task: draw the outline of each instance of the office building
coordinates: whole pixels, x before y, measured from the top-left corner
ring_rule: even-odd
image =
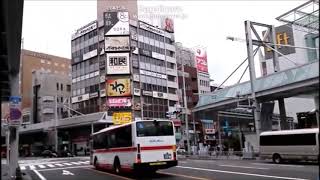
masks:
[[[60,74],[68,76],[71,75],[71,70],[70,59],[65,58],[47,54],[28,50],[22,49],[21,51],[20,74],[20,90],[22,99],[21,106],[23,116],[25,122],[30,120],[30,116],[32,104],[32,95],[33,91],[32,82],[32,72],[34,71],[41,70],[50,73]],[[2,103],[2,112],[1,117],[3,118],[9,114],[9,103]]]
[[[38,123],[51,120],[64,118],[68,116],[68,109],[63,106],[63,104],[68,105],[70,101],[71,89],[71,78],[67,75],[57,74],[45,72],[46,71],[34,71],[32,75],[32,85],[33,89],[31,115],[32,123]]]
[[[164,30],[141,21],[129,20],[127,12],[115,11],[107,11],[105,18],[106,22],[100,21],[94,21],[79,29],[72,37],[72,108],[82,113],[87,114],[102,111],[108,111],[109,115],[115,119],[123,117],[131,117],[128,119],[166,119],[166,113],[168,109],[178,103],[177,87],[178,88],[177,68],[175,55],[174,36],[173,31]],[[116,18],[121,16],[127,17],[121,22]],[[112,26],[122,27],[116,28]]]

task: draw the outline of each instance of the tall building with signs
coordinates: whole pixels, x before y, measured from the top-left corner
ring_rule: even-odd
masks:
[[[108,111],[108,115],[112,116],[114,123],[123,123],[129,121],[141,119],[166,119],[166,112],[177,104],[179,99],[177,93],[178,86],[177,69],[175,54],[173,23],[163,23],[171,26],[160,28],[156,27],[141,21],[136,21],[129,18],[130,14],[123,9],[105,11],[102,21],[94,21],[79,29],[72,36],[72,108],[80,112],[85,114],[103,111]],[[172,20],[166,19],[167,22]]]

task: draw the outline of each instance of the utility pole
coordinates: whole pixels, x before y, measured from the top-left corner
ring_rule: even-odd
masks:
[[[188,155],[192,154],[190,153],[191,151],[190,146],[189,131],[188,118],[187,109],[187,105],[186,90],[185,81],[184,68],[184,64],[182,61],[182,72],[183,82],[183,86],[184,102],[184,106],[185,112],[184,114],[186,126],[187,144],[188,154]]]
[[[57,108],[58,110],[57,98],[58,98],[56,94],[55,99],[55,131],[54,129],[55,133],[55,151],[58,152],[58,126],[57,128],[58,124],[58,112]]]
[[[18,168],[19,146],[19,126],[21,125],[13,125],[13,127],[10,123],[12,122],[8,122],[9,128],[9,146],[10,144],[9,154],[6,155],[9,156],[9,173],[11,178],[15,178],[16,176],[16,172]],[[19,91],[19,73],[11,73],[9,77],[10,79],[10,86],[11,96],[18,96],[20,95]],[[12,121],[12,120],[11,111],[10,114],[10,121]],[[21,122],[21,116],[18,120]],[[21,107],[18,109],[21,111],[20,109]]]

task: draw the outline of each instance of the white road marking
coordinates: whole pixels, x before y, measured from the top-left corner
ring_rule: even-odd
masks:
[[[71,165],[73,164],[67,163],[62,163],[65,165]]]
[[[63,166],[65,165],[59,164],[54,164],[54,165],[62,167]]]
[[[266,170],[270,168],[255,167],[246,166],[242,166],[228,165],[218,165],[221,166],[230,167],[241,168],[254,169],[259,169]]]
[[[55,167],[55,166],[51,164],[47,164],[47,166],[51,167]]]
[[[47,166],[41,165],[37,165],[41,168],[45,168]]]
[[[60,170],[70,169],[79,168],[85,168],[94,167],[91,165],[88,165],[84,166],[75,166],[69,167],[57,168],[53,168],[47,169],[37,170],[40,172],[41,171],[45,171]]]
[[[252,163],[250,164],[259,165],[263,165],[272,166],[276,166],[291,167],[303,167],[305,166],[299,165],[291,165],[277,164],[272,164],[258,163]]]
[[[40,174],[37,170],[32,170],[35,172],[35,175],[36,173],[41,180],[46,180],[46,178]]]
[[[34,165],[31,165],[29,166],[31,170],[32,170],[36,169]]]
[[[80,163],[78,162],[70,162],[71,164],[80,165]]]
[[[21,171],[22,170],[26,170],[26,167],[24,166],[20,166]]]
[[[247,173],[231,171],[217,170],[213,169],[197,168],[193,167],[179,166],[175,166],[179,168],[190,169],[206,171],[217,172],[224,173],[235,174],[251,176],[264,177],[279,179],[296,180],[309,180],[307,179],[299,178],[287,177],[275,176],[259,174]]]
[[[65,170],[63,170],[62,175],[75,175],[69,171]]]
[[[77,163],[84,164],[89,164],[89,161],[80,161]]]

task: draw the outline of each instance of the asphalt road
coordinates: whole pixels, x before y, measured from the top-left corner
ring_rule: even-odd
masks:
[[[99,171],[93,168],[89,163],[89,158],[87,157],[81,158],[75,157],[73,158],[41,159],[18,161],[22,170],[27,172],[35,180],[110,180],[128,180],[137,179],[182,180],[232,180],[236,179],[243,180],[255,180],[259,179],[264,180],[273,179],[296,180],[318,180],[319,176],[319,168],[318,164],[312,163],[279,164],[281,165],[274,164],[269,161],[247,160],[180,160],[178,166],[176,167],[164,170],[159,170],[155,175],[131,174],[126,174],[119,176],[107,171]]]

